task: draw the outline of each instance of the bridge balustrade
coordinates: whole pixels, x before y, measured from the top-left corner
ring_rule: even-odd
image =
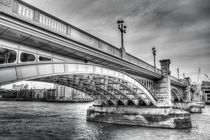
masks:
[[[45,26],[58,31],[64,33],[66,33],[67,27],[67,26],[59,22],[58,22],[55,20],[49,17],[42,14],[40,14],[39,21],[39,23]]]
[[[18,3],[18,13],[19,15],[29,19],[32,20],[33,20],[34,16],[34,10],[28,7]]]
[[[53,16],[30,5],[19,0],[15,0],[14,4],[12,5],[11,9],[14,13],[12,15],[23,20],[28,21],[33,24],[38,25],[43,28],[50,30],[56,33],[69,38],[80,43],[106,53],[115,57],[120,58],[121,58],[121,53],[120,49],[96,37],[88,33],[83,31],[78,28],[63,21]],[[151,65],[127,53],[126,56],[124,60],[133,64],[154,72],[155,72],[154,67]],[[161,70],[157,69],[156,73],[161,74]]]

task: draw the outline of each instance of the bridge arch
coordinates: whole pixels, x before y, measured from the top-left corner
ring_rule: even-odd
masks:
[[[181,90],[174,86],[171,87],[172,100],[173,102],[177,102],[184,101],[183,96],[183,94]]]
[[[63,85],[71,87],[79,90],[84,92],[88,94],[96,100],[100,100],[100,104],[115,105],[138,105],[143,102],[147,105],[152,105],[156,106],[156,101],[152,94],[140,83],[134,78],[122,72],[117,71],[106,68],[98,65],[79,63],[63,63],[65,62],[58,63],[54,63],[49,63],[24,64],[9,65],[5,67],[0,67],[0,84],[2,85],[24,80],[31,80],[49,82]]]

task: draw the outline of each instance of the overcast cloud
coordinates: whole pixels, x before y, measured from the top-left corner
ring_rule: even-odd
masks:
[[[118,47],[120,46],[120,36],[116,22],[119,19],[124,19],[128,27],[127,33],[125,36],[126,51],[153,65],[151,49],[154,45],[157,49],[157,60],[168,58],[172,60],[171,68],[173,75],[177,76],[176,72],[176,68],[180,67],[180,72],[185,74],[197,82],[198,70],[201,66],[201,79],[207,80],[202,73],[206,73],[210,76],[210,4],[210,0],[24,0],[24,1],[33,5],[88,32]]]

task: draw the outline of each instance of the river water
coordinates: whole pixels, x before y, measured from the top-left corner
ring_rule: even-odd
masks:
[[[0,140],[50,140],[57,139],[84,140],[88,139],[93,140],[210,140],[210,106],[206,106],[202,114],[192,114],[192,120],[193,128],[191,129],[175,130],[171,129],[149,128],[134,126],[116,125],[99,123],[87,122],[86,119],[86,110],[92,103],[83,103],[81,104],[77,103],[73,104],[65,103],[55,103],[33,102],[20,102],[0,101]]]

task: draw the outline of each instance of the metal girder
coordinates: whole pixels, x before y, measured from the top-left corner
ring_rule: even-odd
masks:
[[[106,80],[116,83],[112,86],[116,85],[120,85],[126,88],[127,91],[130,91],[130,93],[122,93],[125,94],[133,95],[134,97],[138,97],[135,95],[137,94],[133,92],[132,89],[127,86],[128,85],[122,84],[122,80],[118,79],[116,80],[115,78],[108,76],[106,76],[102,75],[104,76],[100,75],[92,75],[93,79],[99,80],[104,79],[102,80]],[[84,77],[87,75],[81,75],[80,76]],[[96,76],[100,77],[101,78],[96,78]],[[110,83],[111,82],[107,83],[110,84]],[[126,83],[128,82],[123,82]],[[100,83],[103,84],[105,83]],[[119,88],[118,90],[120,90]]]
[[[39,81],[50,82],[66,86],[68,86],[81,91],[86,93],[90,96],[95,99],[97,99],[99,98],[95,98],[98,96],[100,97],[99,99],[107,99],[107,97],[100,93],[96,91],[86,87],[87,86],[83,86],[79,84],[74,82],[75,81],[62,82],[59,80],[50,79],[46,79],[42,78],[44,79],[36,79]]]
[[[135,103],[134,100],[138,100],[140,103],[140,100],[145,101],[140,96],[136,96],[138,95],[131,89],[126,85],[121,83],[123,81],[118,79],[110,77],[106,76],[108,77],[102,76],[104,77],[98,78],[102,75],[85,75],[79,74],[81,75],[68,75],[56,76],[50,77],[52,78],[47,77],[41,80],[44,81],[51,82],[67,86],[69,86],[87,93],[87,94],[91,95],[91,97],[96,96],[96,94],[98,94],[104,97],[103,99],[106,98],[106,100],[111,100],[115,105],[118,100],[119,100],[124,103],[125,106],[126,104],[129,100]],[[115,85],[111,84],[110,85],[110,81],[115,83]],[[124,87],[125,91],[124,90],[120,90],[121,87]],[[91,94],[91,92],[97,93],[95,94]],[[133,97],[133,98],[129,96],[130,95],[134,96]],[[93,98],[96,99],[95,97]]]
[[[96,77],[92,75],[92,76],[81,75],[79,76],[74,76],[77,77],[81,77],[82,79],[86,79],[83,77],[90,78],[88,79],[95,82],[95,85],[102,86],[110,87],[108,86],[112,87],[113,90],[118,92],[118,94],[119,92],[121,96],[123,96],[128,99],[132,100],[134,99],[132,99],[128,96],[127,95],[127,94],[121,91],[113,86],[112,86],[108,83],[106,82],[112,79],[108,78],[110,79],[102,78],[96,78]],[[119,82],[118,81],[117,85],[121,84]],[[100,80],[103,79],[103,81]],[[114,93],[113,93],[113,94],[117,95]]]
[[[95,87],[97,92],[97,90],[101,91],[104,95],[108,95],[111,97],[108,99],[115,99],[122,100],[122,97],[119,97],[112,93],[106,90],[106,88],[101,87],[101,86],[94,83],[93,84],[89,84],[88,81],[89,80],[84,80],[84,78],[81,82],[80,80],[81,83],[79,84],[83,84],[83,85],[87,83],[89,86],[89,88],[94,87]],[[108,85],[103,84],[106,86]]]
[[[80,82],[80,79],[73,77],[75,78],[67,77],[69,78],[69,82],[70,81],[75,84],[76,87],[76,85],[79,86],[84,87],[88,89],[90,89],[102,95],[106,96],[107,101],[108,100],[112,100],[115,99],[113,100],[120,99],[118,98],[114,95],[112,95],[112,94],[108,92],[104,89],[99,86],[97,86],[93,84],[88,83],[86,79],[82,79]],[[61,78],[62,82],[60,83],[64,84],[66,83],[65,80],[64,79],[66,78]],[[66,85],[66,86],[70,86],[68,84],[70,84],[70,82],[67,84]],[[114,101],[111,102],[115,103]]]
[[[101,79],[106,80],[107,77],[107,80],[111,80],[114,81],[112,77],[109,76],[105,77],[107,76],[103,76],[103,78],[94,78],[97,79],[97,83],[99,79],[100,81]],[[134,95],[137,95],[135,96],[136,98],[134,99],[141,100],[144,102],[146,103],[144,104],[149,104],[143,100],[145,99],[142,99],[141,95],[144,93],[140,93],[140,96],[136,96],[138,95],[134,92]],[[115,88],[113,87],[115,86],[111,86],[116,92],[116,90],[123,95],[126,95],[128,98],[129,99],[132,101],[134,100],[130,98],[129,98],[126,93],[124,93],[121,91]],[[133,92],[132,89],[128,88],[127,85],[121,84],[119,79],[119,81],[116,80],[115,83],[115,85],[122,85],[126,87],[132,92]],[[75,77],[82,77],[82,79],[86,79],[83,77],[89,78],[94,77],[96,76],[94,75],[95,76],[91,75],[92,76],[89,75],[88,77],[85,75],[78,75]],[[97,85],[101,85],[108,86],[106,84],[102,83]],[[115,93],[112,94],[117,95]],[[121,99],[121,100],[123,99],[119,98],[117,99]],[[108,84],[110,83],[109,81]],[[126,83],[128,82],[123,82]]]

